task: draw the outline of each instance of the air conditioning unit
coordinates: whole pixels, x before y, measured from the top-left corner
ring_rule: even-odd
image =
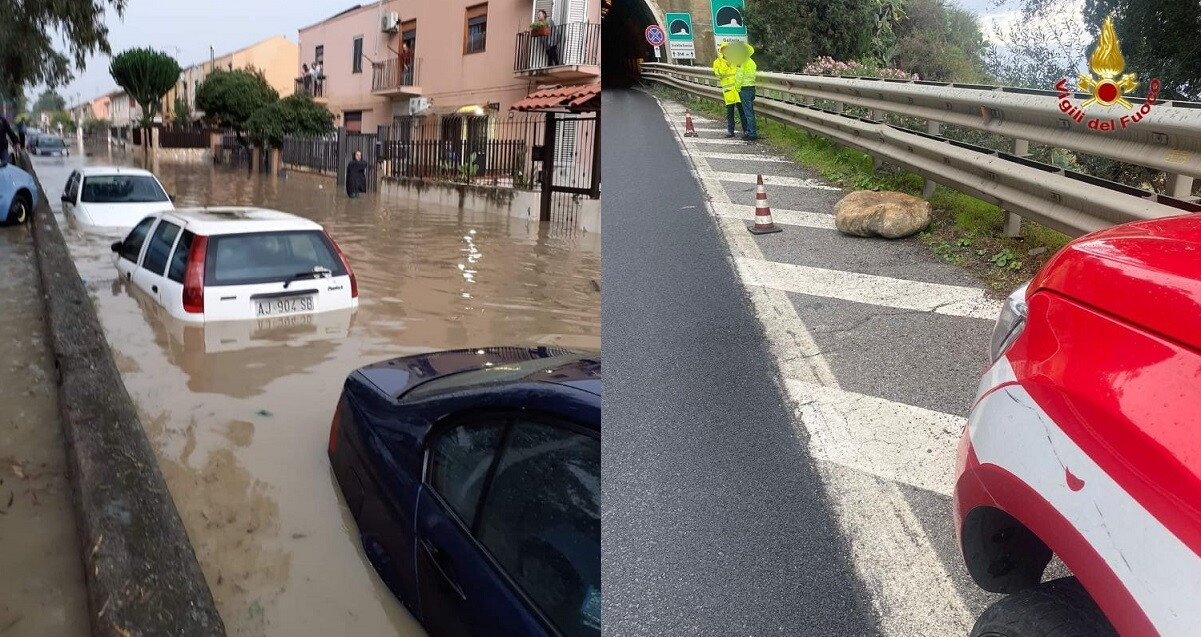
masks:
[[[399,16],[397,12],[392,12],[381,15],[381,32],[394,33],[399,32]]]
[[[429,98],[419,97],[409,98],[408,105],[408,114],[411,116],[419,114],[429,108],[430,104]]]

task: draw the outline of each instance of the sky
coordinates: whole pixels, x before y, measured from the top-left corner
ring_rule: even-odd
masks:
[[[130,48],[148,46],[173,55],[183,68],[209,59],[211,44],[217,56],[281,34],[296,43],[298,29],[317,22],[358,4],[368,4],[367,0],[289,0],[285,2],[262,0],[129,0],[123,19],[110,9],[106,15],[110,45],[115,54]],[[109,57],[102,54],[88,58],[85,71],[76,70],[76,79],[58,90],[69,105],[101,95],[117,88],[108,72]],[[32,100],[46,87],[37,87],[27,92]]]

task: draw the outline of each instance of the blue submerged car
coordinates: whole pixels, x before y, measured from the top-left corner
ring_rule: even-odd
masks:
[[[434,637],[599,637],[601,625],[600,518],[601,422],[601,355],[544,347],[501,347],[440,352],[399,358],[364,367],[349,374],[332,421],[328,451],[335,477],[360,531],[363,549],[383,581]]]
[[[26,223],[32,216],[35,204],[39,196],[39,192],[35,181],[31,175],[12,163],[0,161],[0,225],[14,225]]]

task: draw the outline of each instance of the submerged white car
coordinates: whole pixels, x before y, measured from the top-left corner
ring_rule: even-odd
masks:
[[[148,295],[174,317],[187,322],[203,322],[284,317],[352,308],[358,305],[357,281],[344,254],[318,223],[285,212],[249,207],[217,207],[172,210],[153,214],[138,222],[125,239],[112,244],[118,275]]]
[[[150,214],[174,208],[173,200],[152,172],[136,168],[108,166],[82,168],[72,172],[66,184],[61,198],[64,214],[74,217],[77,222],[85,227],[110,229],[126,231]]]

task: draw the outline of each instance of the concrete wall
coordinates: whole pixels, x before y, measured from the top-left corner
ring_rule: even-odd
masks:
[[[537,192],[476,185],[454,184],[440,184],[404,179],[385,178],[381,183],[381,192],[390,195],[450,207],[457,207],[480,212],[495,212],[499,210],[505,214],[538,223],[541,194]],[[601,230],[601,199],[581,199],[575,203],[574,227],[580,230],[599,234]]]
[[[196,89],[212,71],[213,67],[225,70],[240,69],[252,66],[263,71],[268,82],[283,98],[294,93],[298,46],[280,34],[239,50],[201,61],[182,70],[177,84],[163,97],[162,106],[165,122],[173,118],[175,97],[182,94],[188,102],[195,120],[204,114],[195,105]]]

